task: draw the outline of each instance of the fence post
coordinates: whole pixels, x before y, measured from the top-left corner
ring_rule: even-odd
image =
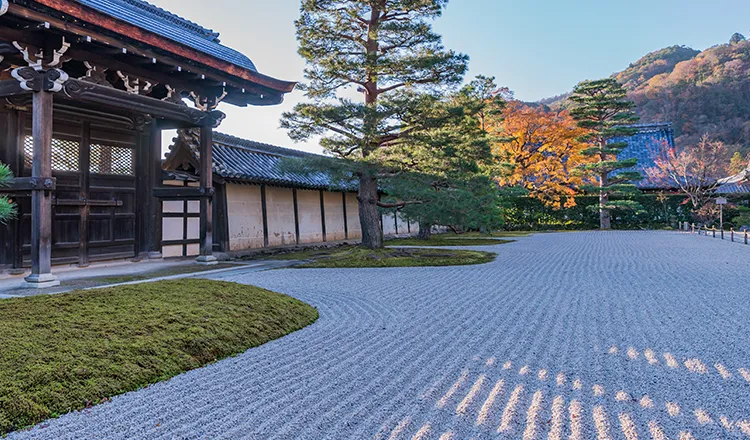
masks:
[[[724,230],[722,226],[720,229],[720,235],[722,240],[724,240]]]
[[[748,238],[749,232],[746,228],[744,235],[744,244],[747,245],[748,245]]]
[[[716,228],[715,225],[712,229],[713,238],[716,238]]]
[[[695,231],[695,223],[692,223],[692,232],[694,235]]]
[[[734,228],[731,228],[731,242],[734,242]]]

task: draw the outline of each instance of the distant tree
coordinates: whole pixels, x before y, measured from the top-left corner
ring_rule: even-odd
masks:
[[[404,140],[420,129],[422,122],[417,113],[425,108],[425,98],[418,96],[419,91],[439,92],[460,83],[467,69],[468,57],[445,49],[442,45],[440,36],[433,32],[430,22],[440,16],[448,0],[302,0],[301,15],[296,23],[299,53],[307,62],[305,91],[310,102],[297,105],[293,111],[283,114],[282,125],[294,140],[305,140],[318,135],[322,136],[321,145],[335,156],[358,163],[352,170],[359,187],[358,200],[363,245],[370,248],[382,247],[378,193],[380,179],[402,171],[403,157],[409,155],[410,144]],[[342,92],[353,87],[363,95],[363,101],[356,101],[342,96]]]
[[[689,197],[694,212],[703,208],[709,201],[719,184],[718,180],[727,176],[728,169],[727,165],[728,153],[724,143],[712,140],[708,134],[704,134],[697,145],[679,149],[664,143],[660,144],[653,153],[654,167],[645,170],[650,179],[669,182]]]
[[[729,172],[734,175],[739,173],[747,169],[750,164],[750,153],[746,158],[738,151],[733,154],[731,158],[729,168]]]
[[[0,195],[0,224],[4,224],[9,220],[15,217],[16,212],[16,208],[13,202],[5,195]],[[0,192],[2,192],[2,187],[6,185],[13,176],[12,172],[7,165],[0,163]]]
[[[570,113],[580,127],[589,132],[580,139],[591,146],[580,153],[594,159],[593,163],[585,164],[581,168],[595,176],[598,181],[600,229],[611,229],[611,209],[639,209],[640,207],[636,202],[628,200],[610,201],[610,195],[629,194],[638,193],[637,187],[631,182],[642,178],[639,172],[625,170],[637,166],[637,159],[618,160],[617,155],[627,146],[627,142],[613,142],[615,138],[633,135],[638,131],[630,126],[639,120],[633,111],[634,103],[626,99],[626,90],[614,79],[609,78],[600,80],[580,82],[569,99],[575,104]]]
[[[731,44],[735,44],[746,40],[746,39],[742,34],[738,33],[734,33],[730,39],[729,42]]]
[[[578,187],[584,183],[584,177],[578,167],[592,160],[581,153],[590,146],[578,139],[589,133],[584,129],[579,127],[567,111],[554,112],[541,107],[532,107],[517,101],[512,101],[501,115],[503,121],[497,125],[499,135],[494,147],[494,152],[497,159],[509,167],[509,171],[500,175],[497,182],[503,186],[521,186],[533,197],[556,209],[574,206]]]

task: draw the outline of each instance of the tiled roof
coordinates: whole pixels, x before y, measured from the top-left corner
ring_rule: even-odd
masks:
[[[252,71],[257,72],[256,67],[248,57],[233,49],[224,46],[219,43],[219,34],[142,0],[76,0],[81,4],[105,14],[187,46],[203,53]]]
[[[613,139],[612,142],[627,142],[627,146],[618,156],[618,160],[622,160],[638,158],[638,165],[631,170],[640,171],[645,178],[635,184],[641,189],[669,189],[675,185],[665,181],[658,181],[648,178],[644,170],[655,166],[653,152],[658,148],[660,143],[667,142],[670,146],[674,147],[674,135],[671,123],[657,123],[653,124],[638,124],[631,126],[639,130],[635,135],[628,137],[621,137]]]
[[[719,180],[720,186],[716,189],[716,193],[725,194],[750,193],[750,165],[748,168],[738,174]]]
[[[342,188],[349,185],[331,183],[331,179],[326,173],[295,173],[282,171],[280,165],[283,158],[302,158],[319,156],[314,154],[239,138],[214,131],[213,160],[213,173],[226,179],[252,183],[262,183],[274,185],[316,189]],[[188,146],[195,158],[199,160],[199,130],[180,130],[177,144],[172,147],[173,151],[180,144]]]

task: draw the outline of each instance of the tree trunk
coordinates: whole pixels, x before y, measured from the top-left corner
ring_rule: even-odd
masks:
[[[608,205],[609,199],[609,195],[606,191],[606,187],[608,186],[608,177],[607,173],[603,173],[600,177],[600,229],[605,230],[611,229],[611,215],[609,209],[604,207]]]
[[[380,220],[380,214],[377,207],[378,193],[378,185],[377,178],[367,175],[362,175],[359,179],[358,204],[360,221],[362,233],[362,246],[373,249],[383,248],[383,241]]]
[[[419,227],[419,231],[417,237],[418,239],[423,240],[428,240],[432,237],[431,236],[432,225],[428,224],[424,224],[420,222]]]

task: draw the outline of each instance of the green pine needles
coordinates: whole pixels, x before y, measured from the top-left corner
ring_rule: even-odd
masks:
[[[590,131],[582,140],[592,145],[582,153],[592,158],[592,162],[582,167],[584,172],[596,177],[598,185],[582,189],[598,191],[600,198],[599,208],[601,229],[611,229],[611,210],[620,209],[640,210],[640,205],[630,200],[611,201],[609,196],[616,195],[637,194],[639,191],[633,182],[642,178],[639,172],[627,170],[637,165],[637,159],[618,160],[617,156],[627,146],[627,142],[613,142],[613,139],[635,135],[638,131],[631,126],[639,120],[633,111],[635,104],[627,99],[626,90],[614,79],[609,78],[598,80],[581,82],[576,86],[570,99],[575,105],[570,112],[580,127]]]
[[[15,217],[16,213],[16,208],[14,203],[4,195],[0,195],[0,224],[4,224]],[[6,185],[13,178],[13,174],[7,165],[0,163],[0,192],[2,192],[2,187]]]

